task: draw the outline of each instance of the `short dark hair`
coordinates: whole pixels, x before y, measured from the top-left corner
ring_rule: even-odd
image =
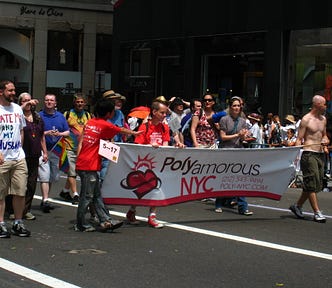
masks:
[[[9,83],[14,83],[12,81],[8,80],[1,80],[0,83],[0,90],[5,90],[6,89],[6,85],[11,84]]]
[[[114,110],[114,105],[112,100],[108,98],[102,98],[98,100],[95,106],[95,109],[94,114],[98,117],[105,117],[108,112],[112,113]]]

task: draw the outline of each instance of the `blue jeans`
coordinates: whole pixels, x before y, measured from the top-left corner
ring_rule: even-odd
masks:
[[[95,211],[100,222],[101,223],[111,220],[111,217],[103,202],[101,195],[99,179],[98,172],[96,171],[77,171],[81,179],[81,187],[80,198],[77,211],[77,226],[80,230],[84,230],[84,229],[92,226],[86,221],[85,216],[87,212],[88,208],[91,203],[94,205]]]
[[[103,182],[104,179],[107,172],[108,167],[110,162],[111,161],[106,158],[102,157],[101,169],[100,172],[99,177],[101,182]]]
[[[229,198],[217,197],[215,203],[215,208],[221,208],[223,204],[224,205],[226,206],[230,205],[230,202],[235,201],[237,202],[238,207],[238,211],[240,214],[248,210],[248,204],[245,197],[235,197]]]

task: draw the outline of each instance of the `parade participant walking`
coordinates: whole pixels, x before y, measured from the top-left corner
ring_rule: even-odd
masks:
[[[0,117],[1,115],[0,128],[1,133],[0,136],[0,172],[1,176],[0,183],[0,238],[9,238],[10,234],[4,221],[5,203],[5,198],[9,191],[13,197],[13,207],[15,219],[11,231],[12,234],[22,237],[30,236],[30,231],[26,229],[22,219],[25,206],[25,198],[28,172],[25,157],[24,151],[22,147],[23,141],[23,129],[26,124],[25,123],[24,115],[21,107],[13,102],[15,98],[15,86],[11,81],[3,80],[0,83]]]
[[[243,148],[243,141],[247,138],[248,134],[247,124],[245,119],[241,116],[242,109],[240,99],[234,97],[230,99],[229,106],[229,114],[221,118],[220,122],[220,126],[221,148]],[[238,208],[238,213],[246,216],[250,216],[254,213],[248,210],[248,204],[245,197],[236,197]],[[224,198],[217,198],[215,203],[216,207],[215,212],[222,213],[221,204]]]
[[[73,108],[65,112],[64,115],[69,127],[69,136],[65,138],[66,147],[69,164],[69,169],[67,174],[67,178],[64,189],[60,193],[60,195],[64,200],[72,202],[72,204],[78,204],[79,200],[79,195],[77,191],[76,175],[75,164],[76,166],[77,147],[79,142],[82,135],[83,129],[88,120],[92,118],[92,115],[88,112],[84,110],[86,103],[85,96],[81,93],[75,93],[73,103]]]
[[[161,102],[157,101],[153,101],[151,107],[151,119],[147,122],[142,124],[138,129],[142,134],[135,138],[135,144],[147,144],[151,145],[156,148],[160,146],[168,146],[170,139],[170,134],[168,125],[163,123],[167,114],[168,107]],[[148,219],[148,224],[153,228],[161,228],[164,226],[156,220],[156,207],[150,207]],[[127,213],[127,219],[129,224],[137,224],[140,222],[137,221],[135,216],[136,212],[136,207],[133,205]]]
[[[303,204],[309,199],[310,204],[314,212],[314,216],[313,220],[320,223],[326,223],[326,218],[321,212],[318,205],[317,193],[321,191],[323,187],[324,165],[324,153],[329,153],[328,148],[329,140],[326,133],[326,119],[324,115],[326,111],[326,101],[324,97],[319,95],[315,95],[312,100],[312,107],[310,112],[303,116],[300,125],[296,142],[296,146],[304,145],[300,163],[303,176],[303,190],[301,195],[296,204],[291,205],[289,209],[300,219],[304,219],[304,215],[302,209]]]
[[[51,184],[59,179],[59,157],[54,153],[52,151],[59,140],[63,137],[69,136],[69,128],[66,120],[62,113],[58,112],[56,108],[57,103],[55,94],[46,94],[44,98],[44,109],[39,113],[43,120],[45,125],[45,129],[44,133],[46,141],[46,145],[48,152],[48,162],[41,162],[39,166],[38,177],[40,182],[42,195],[41,210],[45,213],[49,213],[53,206],[52,207],[48,200],[49,194],[51,188]]]
[[[79,203],[77,211],[77,219],[76,230],[88,232],[96,231],[94,227],[86,221],[85,217],[88,207],[93,203],[99,222],[99,229],[102,231],[113,230],[122,226],[123,222],[117,222],[111,221],[111,217],[107,209],[105,207],[101,195],[99,179],[99,173],[101,166],[101,157],[98,153],[101,138],[102,139],[112,139],[116,134],[120,133],[128,135],[138,135],[142,133],[130,130],[122,127],[118,127],[107,121],[114,116],[114,106],[111,99],[102,98],[97,103],[95,109],[95,115],[96,117],[89,120],[84,128],[83,135],[79,144],[76,165],[77,172],[81,179],[81,187]]]
[[[31,206],[36,189],[38,172],[39,159],[42,151],[42,162],[48,162],[48,156],[44,133],[44,123],[42,119],[39,114],[35,111],[35,107],[38,103],[38,99],[33,99],[29,93],[21,93],[18,99],[18,103],[23,110],[24,116],[26,121],[26,125],[23,130],[24,132],[24,136],[23,149],[25,153],[26,160],[28,171],[27,185],[26,189],[25,204],[25,209],[23,214],[25,219],[29,220],[33,220],[37,218],[31,213]]]

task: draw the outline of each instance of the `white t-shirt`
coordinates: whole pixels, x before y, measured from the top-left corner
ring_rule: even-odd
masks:
[[[20,106],[11,102],[9,106],[4,106],[0,105],[0,151],[3,155],[5,161],[14,160],[20,160],[26,156],[22,147],[20,131],[26,126],[26,124],[23,112]]]

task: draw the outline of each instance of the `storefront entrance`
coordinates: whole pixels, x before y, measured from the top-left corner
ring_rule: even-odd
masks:
[[[225,107],[230,97],[235,96],[235,95],[244,98],[247,105],[247,110],[252,111],[259,112],[261,104],[261,100],[263,95],[263,77],[264,53],[240,53],[242,54],[210,55],[204,55],[202,58],[202,73],[203,77],[202,86],[202,90],[217,94],[220,104]]]

